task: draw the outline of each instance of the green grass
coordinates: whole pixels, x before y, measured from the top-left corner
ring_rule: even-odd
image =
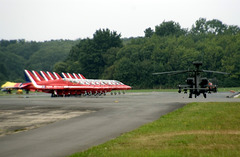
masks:
[[[86,156],[95,157],[119,157],[134,156],[138,157],[144,156],[151,157],[180,157],[184,156],[189,157],[201,156],[212,157],[233,157],[240,156],[240,102],[232,103],[219,103],[213,102],[211,103],[191,103],[182,108],[163,116],[158,120],[143,126],[131,132],[123,134],[122,136],[98,146],[89,149],[89,150],[72,155],[71,157],[81,157]]]
[[[229,87],[227,88],[218,88],[218,92],[227,92],[231,91],[240,92],[240,87]]]

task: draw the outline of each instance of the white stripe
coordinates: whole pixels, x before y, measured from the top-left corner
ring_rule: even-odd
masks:
[[[25,72],[33,84],[36,88],[44,88],[42,86],[38,85],[37,84],[35,81],[28,72],[26,69]]]
[[[73,78],[72,78],[70,74],[68,73],[66,74],[70,77],[68,78],[75,79]]]
[[[75,73],[73,73],[74,77],[77,79],[79,79]]]
[[[40,81],[42,81],[40,79],[35,72],[35,71],[32,70],[33,73],[36,78]]]
[[[78,75],[82,80],[83,78],[79,73]]]
[[[80,89],[100,89],[100,87],[86,86],[64,86],[64,88],[68,88],[77,89],[75,88]]]
[[[56,73],[57,72],[53,72],[54,76],[58,79],[60,79]]]
[[[52,79],[50,80],[54,80],[49,72],[47,71],[48,76]]]
[[[65,73],[62,72],[62,75],[65,77],[63,78],[67,78],[65,74]]]
[[[41,75],[43,76],[46,81],[48,81],[47,77],[44,75],[43,71],[40,71]]]

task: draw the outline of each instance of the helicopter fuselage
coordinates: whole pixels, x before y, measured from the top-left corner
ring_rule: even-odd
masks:
[[[229,76],[229,73],[216,71],[202,70],[201,71],[199,67],[202,66],[202,62],[195,61],[197,62],[193,62],[193,65],[197,68],[194,70],[188,70],[174,71],[164,72],[152,73],[155,75],[167,74],[172,75],[186,73],[190,73],[189,77],[187,78],[186,83],[185,85],[179,85],[179,91],[177,92],[181,93],[183,89],[184,93],[187,93],[189,89],[189,98],[192,98],[192,95],[195,95],[195,98],[201,94],[202,93],[205,99],[207,93],[216,92],[217,92],[217,85],[213,85],[206,77],[201,77],[201,73],[205,72],[210,73],[224,74],[228,74]]]
[[[179,85],[179,91],[177,92],[181,93],[182,89],[186,94],[189,89],[189,98],[192,98],[192,95],[195,95],[195,98],[201,94],[201,92],[206,99],[206,93],[216,92],[217,90],[217,89],[216,85],[213,85],[206,77],[202,77],[201,78],[200,73],[195,72],[195,77],[191,77],[187,78],[186,83],[186,85]]]

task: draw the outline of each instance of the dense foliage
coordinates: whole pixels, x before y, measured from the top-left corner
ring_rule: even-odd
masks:
[[[93,38],[88,38],[76,41],[62,40],[43,42],[26,42],[23,40],[0,41],[0,80],[4,81],[8,80],[13,81],[17,79],[23,80],[23,69],[29,69],[62,72],[72,72],[81,73],[87,78],[112,79],[116,79],[137,88],[174,88],[179,84],[183,84],[188,74],[152,76],[152,72],[159,72],[192,69],[192,61],[203,61],[203,69],[209,70],[230,72],[233,75],[227,76],[216,74],[203,74],[210,79],[216,77],[220,86],[239,86],[240,82],[240,66],[238,62],[240,61],[240,28],[237,26],[227,25],[216,19],[207,21],[206,19],[201,18],[195,22],[190,30],[181,28],[180,24],[173,21],[165,21],[155,27],[155,29],[150,28],[146,28],[144,37],[128,38],[121,39],[121,35],[114,31],[107,29],[99,29],[93,34]]]
[[[218,71],[225,71],[233,74],[230,76],[225,76],[217,74],[204,74],[204,76],[215,78],[216,77],[220,86],[239,86],[240,82],[239,73],[240,75],[240,66],[238,63],[240,60],[240,28],[237,26],[228,26],[217,20],[212,20],[208,21],[201,17],[190,30],[184,29],[177,23],[172,21],[164,22],[155,27],[155,31],[149,27],[145,31],[145,37],[141,37],[129,39],[121,40],[119,35],[106,29],[97,30],[92,39],[85,39],[80,41],[77,45],[72,48],[66,61],[57,63],[54,68],[55,71],[60,72],[65,70],[71,72],[80,72],[88,78],[95,78],[116,79],[137,88],[149,88],[176,87],[178,84],[183,83],[187,76],[183,74],[171,76],[166,75],[162,76],[153,76],[152,73],[157,72],[181,70],[186,70],[192,68],[192,61],[203,61],[203,69]]]
[[[7,81],[17,81],[21,82],[24,81],[24,75],[23,70],[25,69],[41,71],[40,70],[52,71],[53,65],[57,62],[62,61],[66,59],[72,46],[78,43],[80,41],[60,40],[56,40],[41,42],[36,42],[34,41],[28,42],[24,40],[1,40],[0,43],[0,82],[1,84]]]

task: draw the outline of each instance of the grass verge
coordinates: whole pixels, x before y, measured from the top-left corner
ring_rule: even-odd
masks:
[[[177,157],[187,156],[191,157],[200,156],[219,157],[224,156],[231,157],[240,156],[240,102],[232,103],[226,103],[228,102],[220,103],[212,102],[210,103],[191,103],[182,108],[163,116],[158,120],[143,126],[131,132],[123,134],[115,139],[98,146],[92,148],[86,151],[74,154],[70,157],[80,157],[87,156],[96,157],[102,156],[107,157],[118,156],[116,157],[134,156],[138,156]]]

